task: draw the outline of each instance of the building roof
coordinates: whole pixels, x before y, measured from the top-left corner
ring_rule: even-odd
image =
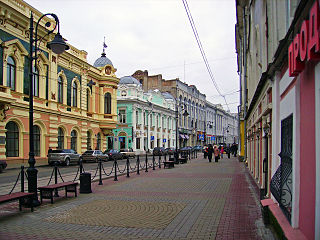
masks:
[[[119,84],[134,84],[141,85],[141,83],[135,78],[131,76],[125,76],[121,78],[120,79]]]
[[[172,100],[176,99],[168,92],[163,92],[162,95],[163,95],[165,99],[174,99]]]
[[[95,61],[93,66],[96,67],[103,67],[107,65],[109,65],[113,66],[113,65],[110,59],[107,58],[105,53],[104,52],[100,55],[102,56]]]

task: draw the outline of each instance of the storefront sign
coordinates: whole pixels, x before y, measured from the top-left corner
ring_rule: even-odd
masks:
[[[306,61],[315,60],[320,60],[320,38],[319,40],[320,32],[319,34],[320,28],[320,15],[318,1],[315,1],[309,13],[309,19],[303,21],[300,30],[300,32],[296,34],[293,40],[288,49],[289,74],[290,77],[297,76],[304,69]]]

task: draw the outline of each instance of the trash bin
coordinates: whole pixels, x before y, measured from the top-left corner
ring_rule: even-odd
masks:
[[[85,172],[80,174],[80,193],[90,193],[92,192],[91,187],[91,173]]]

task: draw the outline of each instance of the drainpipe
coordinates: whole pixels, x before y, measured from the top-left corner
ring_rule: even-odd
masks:
[[[244,117],[245,119],[246,118],[247,110],[247,37],[246,18],[246,7],[243,7],[243,21],[244,25],[243,30],[244,31],[243,38],[244,41],[243,45],[244,51],[243,50],[244,58],[244,67],[243,71],[244,89],[244,100],[243,98],[244,104]],[[244,138],[245,142],[244,143],[245,150],[244,157],[246,161],[247,159],[247,122],[244,118]]]

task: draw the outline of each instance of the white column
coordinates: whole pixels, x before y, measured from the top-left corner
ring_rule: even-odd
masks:
[[[133,114],[132,112],[132,128],[133,126],[132,131],[132,149],[136,150],[136,140],[134,136],[134,132],[136,132],[136,107],[133,107],[132,110]]]

